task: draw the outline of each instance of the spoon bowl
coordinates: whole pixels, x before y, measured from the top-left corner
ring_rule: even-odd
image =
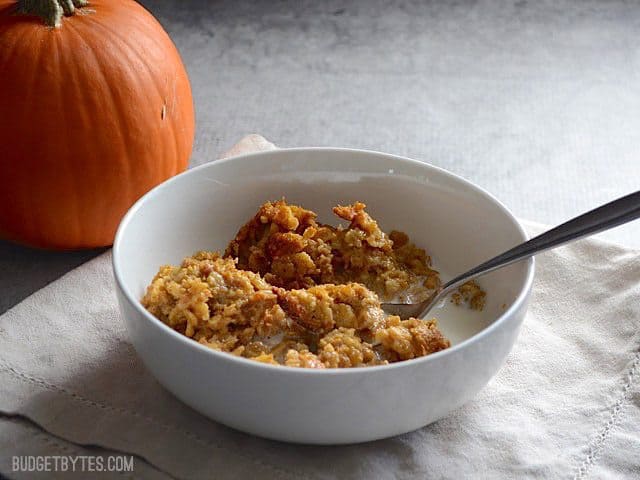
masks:
[[[602,231],[630,222],[640,217],[640,190],[615,200],[566,222],[498,255],[487,261],[456,277],[437,289],[426,299],[418,303],[383,303],[382,307],[389,314],[398,315],[402,318],[414,317],[423,319],[436,304],[455,289],[467,282],[493,271],[531,257],[536,254]]]

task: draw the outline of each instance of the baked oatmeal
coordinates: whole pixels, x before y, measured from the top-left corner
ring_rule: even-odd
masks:
[[[162,266],[141,300],[147,310],[176,331],[211,348],[265,363],[306,368],[343,368],[379,365],[420,357],[448,348],[450,343],[439,330],[435,320],[403,319],[385,314],[381,307],[381,301],[402,297],[420,298],[429,294],[440,285],[439,275],[425,251],[415,246],[404,233],[393,231],[387,235],[368,214],[363,203],[336,207],[332,210],[340,218],[349,222],[347,227],[319,224],[315,212],[281,201],[263,204],[256,215],[241,228],[224,253],[200,252],[184,259],[180,266]],[[474,284],[464,286],[452,301],[480,309],[484,303],[484,292]]]
[[[297,206],[289,205],[282,201],[265,203],[251,220],[241,228],[235,238],[226,249],[225,256],[238,259],[238,268],[260,273],[270,284],[290,289],[297,289],[330,283],[339,284],[350,282],[361,283],[374,292],[383,300],[389,300],[401,294],[419,293],[427,295],[440,285],[439,273],[431,268],[431,260],[424,250],[416,247],[404,233],[393,231],[387,236],[365,210],[365,205],[360,202],[347,206],[337,206],[332,211],[339,217],[350,222],[346,228],[320,224],[316,221],[316,213]]]
[[[481,310],[484,308],[486,299],[486,292],[483,291],[475,281],[472,280],[460,286],[457,291],[451,295],[451,300],[454,304],[459,305],[466,302],[472,309]]]

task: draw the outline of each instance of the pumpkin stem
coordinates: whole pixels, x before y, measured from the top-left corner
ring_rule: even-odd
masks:
[[[88,5],[88,0],[18,0],[17,12],[22,14],[29,15],[34,15],[40,17],[48,27],[61,27],[62,16],[72,16],[76,9]]]

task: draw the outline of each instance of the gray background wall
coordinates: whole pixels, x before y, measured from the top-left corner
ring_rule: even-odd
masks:
[[[197,110],[197,135],[192,165],[210,161],[246,133],[259,132],[280,146],[346,146],[391,152],[430,162],[470,179],[495,194],[520,217],[553,224],[640,188],[640,3],[633,1],[454,1],[450,2],[398,1],[241,1],[147,0],[142,2],[154,13],[173,38],[190,73]],[[0,312],[98,252],[64,253],[37,252],[0,242]],[[640,248],[640,222],[605,234],[604,238]]]

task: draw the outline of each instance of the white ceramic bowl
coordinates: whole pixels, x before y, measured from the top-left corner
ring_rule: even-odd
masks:
[[[121,223],[113,248],[114,269],[121,312],[136,350],[152,374],[179,399],[211,419],[246,432],[278,440],[316,444],[337,444],[369,441],[414,430],[443,417],[472,398],[499,369],[515,340],[525,313],[533,277],[534,261],[522,262],[483,277],[481,284],[488,292],[488,304],[481,314],[453,306],[437,313],[443,330],[453,341],[452,348],[421,358],[378,367],[318,370],[300,369],[267,365],[211,350],[177,333],[149,314],[138,301],[160,265],[180,262],[183,257],[201,249],[222,250],[243,223],[251,217],[262,202],[283,197],[318,212],[320,221],[337,223],[331,213],[331,206],[361,200],[385,230],[404,230],[420,246],[428,250],[445,277],[460,272],[526,239],[525,233],[512,214],[487,192],[441,169],[417,161],[381,153],[343,149],[304,148],[269,151],[213,162],[186,172],[156,187],[133,206]]]

